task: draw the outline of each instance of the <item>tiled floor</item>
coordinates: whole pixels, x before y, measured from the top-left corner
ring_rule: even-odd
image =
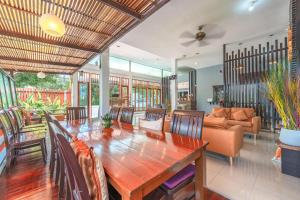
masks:
[[[240,157],[234,161],[233,166],[229,166],[228,162],[224,157],[209,154],[207,157],[207,180],[208,188],[232,200],[300,200],[300,179],[285,175],[280,173],[280,163],[272,161],[272,158],[276,149],[274,134],[262,132],[258,138],[256,144],[254,142],[252,138],[245,136],[244,141],[244,145],[240,153]]]

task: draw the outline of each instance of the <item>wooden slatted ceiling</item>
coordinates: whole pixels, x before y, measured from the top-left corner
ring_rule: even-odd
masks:
[[[143,20],[163,5],[170,0],[66,0],[0,0],[0,53],[1,67],[7,70],[32,71],[38,72],[38,71],[62,73],[73,73],[88,60],[96,55],[110,44],[128,31],[137,24]],[[39,26],[39,17],[45,13],[53,13],[62,19],[66,26],[66,32],[64,36],[59,38],[50,36],[44,33]]]

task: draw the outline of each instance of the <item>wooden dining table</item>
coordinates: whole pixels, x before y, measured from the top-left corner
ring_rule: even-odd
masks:
[[[202,140],[188,137],[167,132],[160,132],[144,129],[140,129],[131,125],[114,122],[111,129],[102,129],[101,120],[95,119],[83,120],[60,121],[60,125],[69,133],[86,142],[91,147],[93,147],[95,155],[101,160],[109,182],[120,194],[123,200],[141,200],[145,196],[154,190],[190,163],[195,162],[195,199],[205,200],[204,189],[206,182],[206,173],[205,150],[208,143]]]

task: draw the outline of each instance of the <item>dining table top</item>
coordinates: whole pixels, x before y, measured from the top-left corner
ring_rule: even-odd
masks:
[[[123,195],[131,196],[138,191],[143,194],[137,194],[144,196],[160,185],[162,180],[171,177],[194,160],[195,156],[199,156],[208,143],[202,140],[188,137],[167,132],[157,131],[135,127],[131,125],[118,122],[114,122],[111,129],[104,129],[100,119],[91,119],[86,120],[59,121],[62,128],[79,139],[85,141],[89,147],[93,147],[95,155],[101,160],[106,173],[111,184]]]

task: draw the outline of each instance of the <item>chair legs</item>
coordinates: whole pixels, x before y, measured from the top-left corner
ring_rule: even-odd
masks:
[[[60,165],[60,174],[59,183],[60,181],[59,186],[59,196],[62,197],[63,197],[64,191],[65,177],[65,173],[64,164],[61,160]]]
[[[50,170],[50,178],[53,178],[54,173],[54,169],[56,160],[54,159],[56,159],[55,156],[55,152],[53,148],[51,149],[50,162],[49,168]]]
[[[47,161],[47,153],[45,139],[43,140],[41,140],[40,144],[43,157],[44,162],[46,165]]]

